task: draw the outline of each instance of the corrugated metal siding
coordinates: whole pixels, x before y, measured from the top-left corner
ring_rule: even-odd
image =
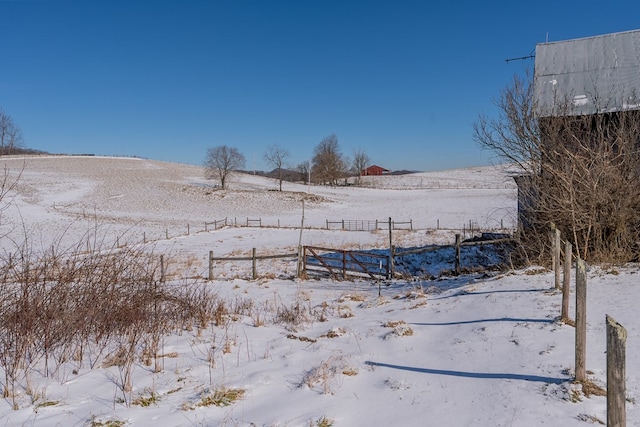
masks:
[[[536,45],[534,84],[534,92],[536,99],[538,116],[558,115],[560,106],[572,105],[570,114],[590,114],[607,111],[617,111],[625,109],[640,109],[640,30],[636,30],[587,38]]]

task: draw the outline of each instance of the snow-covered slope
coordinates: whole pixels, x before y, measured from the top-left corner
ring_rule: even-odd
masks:
[[[295,251],[299,243],[340,248],[388,248],[389,231],[353,232],[320,229],[330,219],[413,220],[414,230],[394,230],[393,239],[400,247],[446,242],[470,222],[478,226],[513,225],[516,193],[507,174],[497,167],[375,178],[377,188],[336,188],[285,184],[284,193],[275,192],[276,182],[251,175],[235,175],[228,191],[216,190],[199,167],[135,159],[79,157],[32,157],[25,159],[2,159],[11,176],[22,170],[15,189],[9,192],[0,222],[4,250],[11,250],[27,236],[36,250],[64,240],[75,243],[88,230],[101,238],[139,244],[144,233],[149,251],[166,256],[170,283],[201,282],[230,307],[244,307],[244,314],[231,317],[222,325],[184,330],[162,339],[162,366],[157,371],[136,359],[128,400],[123,399],[119,367],[80,363],[72,358],[55,362],[55,372],[34,369],[26,379],[21,376],[17,408],[12,408],[12,399],[0,399],[0,419],[4,425],[71,426],[362,426],[385,425],[412,426],[578,426],[606,421],[605,397],[583,395],[580,385],[572,384],[574,328],[558,321],[561,297],[552,287],[553,275],[543,268],[434,279],[418,278],[381,283],[369,281],[289,280],[296,260],[275,260],[258,262],[259,280],[250,281],[251,262],[216,262],[213,273],[222,280],[206,281],[209,250],[217,256],[274,253]],[[640,296],[636,266],[589,270],[587,367],[591,381],[602,387],[606,384],[604,318],[606,312],[628,328],[627,371],[627,425],[640,425],[640,413],[635,402],[640,397],[639,324],[636,306]],[[227,406],[198,406],[201,397],[223,388],[244,390],[243,397]],[[231,227],[204,232],[204,222],[224,218],[237,223],[261,217],[263,224],[293,227]],[[294,310],[305,319],[297,325],[283,321],[282,311]],[[301,230],[303,199],[305,203],[304,224],[318,227]],[[437,223],[457,230],[434,230]]]

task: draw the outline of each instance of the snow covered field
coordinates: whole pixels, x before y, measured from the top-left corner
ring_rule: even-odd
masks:
[[[1,215],[2,250],[9,252],[27,239],[37,252],[54,246],[71,247],[88,235],[107,244],[141,245],[167,258],[169,279],[179,282],[184,277],[204,283],[230,304],[252,304],[252,315],[237,316],[220,326],[212,325],[164,337],[162,369],[156,371],[138,359],[133,367],[132,390],[123,398],[117,366],[63,363],[48,377],[39,369],[17,398],[18,408],[13,410],[11,398],[0,400],[0,425],[75,426],[100,425],[211,426],[495,426],[582,425],[606,421],[606,398],[581,394],[579,385],[572,383],[574,328],[558,322],[562,295],[552,290],[553,274],[539,267],[520,271],[412,280],[396,280],[380,287],[371,281],[290,280],[296,265],[280,260],[259,262],[259,280],[246,280],[251,263],[221,262],[215,265],[216,276],[225,279],[207,282],[209,250],[218,256],[250,254],[253,247],[262,253],[288,253],[301,243],[347,249],[388,248],[388,231],[354,232],[322,229],[328,220],[412,220],[413,230],[394,231],[394,244],[407,247],[450,242],[463,227],[497,228],[514,226],[516,202],[515,186],[504,167],[486,167],[388,177],[367,177],[366,188],[347,187],[331,188],[286,183],[280,194],[274,181],[250,175],[234,175],[228,191],[217,190],[200,167],[125,158],[63,157],[33,157],[2,160],[11,177],[22,171]],[[605,312],[627,327],[627,425],[640,425],[638,361],[637,268],[589,268],[587,366],[590,380],[605,387]],[[243,390],[241,398],[226,406],[199,406],[201,396],[224,388]],[[225,218],[235,223],[258,218],[268,227],[233,227],[204,231],[204,223]],[[302,306],[305,320],[295,325],[277,320],[279,309]],[[305,229],[300,232],[303,199]]]

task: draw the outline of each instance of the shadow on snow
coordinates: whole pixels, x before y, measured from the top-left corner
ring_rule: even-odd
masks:
[[[560,384],[564,382],[572,380],[572,378],[568,377],[560,378],[546,377],[535,375],[514,374],[508,373],[485,373],[469,372],[448,370],[424,368],[397,365],[371,361],[365,361],[365,364],[375,367],[383,367],[421,373],[459,377],[482,379],[495,379],[518,380],[556,384]]]

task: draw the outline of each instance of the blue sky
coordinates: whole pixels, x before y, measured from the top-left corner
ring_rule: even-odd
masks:
[[[0,105],[22,129],[27,146],[54,153],[92,153],[102,155],[133,155],[160,160],[201,165],[207,148],[219,145],[234,146],[245,155],[248,169],[270,170],[262,155],[274,143],[288,149],[291,167],[311,158],[315,145],[334,132],[345,155],[362,148],[374,163],[393,170],[437,170],[493,163],[493,154],[483,151],[472,141],[472,127],[479,114],[496,114],[492,103],[514,75],[533,65],[532,60],[504,62],[508,58],[530,55],[538,43],[639,29],[640,2],[550,1],[525,2],[503,1],[468,2],[386,1],[239,1],[160,0],[96,1],[0,1]]]

